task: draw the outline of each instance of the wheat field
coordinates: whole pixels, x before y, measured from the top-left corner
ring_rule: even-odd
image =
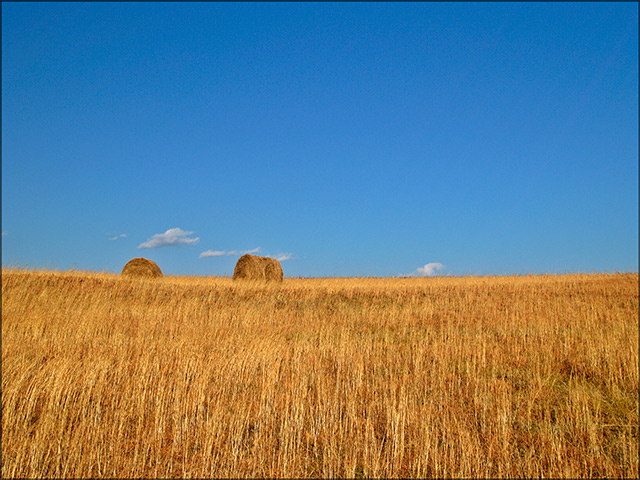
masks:
[[[166,277],[158,279],[133,279],[106,273],[41,271],[4,267],[2,271],[2,477],[191,477],[452,477],[638,477],[638,274],[595,274],[488,277],[286,279],[280,284],[236,282],[224,277]]]

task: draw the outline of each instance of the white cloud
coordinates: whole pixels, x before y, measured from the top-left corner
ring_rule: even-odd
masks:
[[[272,257],[279,261],[283,261],[291,259],[293,255],[290,253],[282,253]]]
[[[199,237],[193,238],[189,238],[188,236],[193,234],[193,231],[184,231],[179,228],[172,228],[161,234],[156,234],[148,240],[137,247],[140,248],[156,248],[165,246],[169,246],[189,244],[195,244],[199,242]]]
[[[6,232],[2,232],[1,236],[4,237],[5,237],[9,234]]]
[[[203,252],[202,252],[199,257],[199,258],[212,257],[219,256],[223,256],[227,254],[227,252],[223,251],[216,251],[208,250]]]
[[[125,234],[121,234],[119,235],[115,235],[114,237],[110,237],[109,240],[111,241],[118,240],[118,238],[124,238],[128,236]]]
[[[232,250],[230,251],[215,251],[209,250],[205,251],[200,254],[199,258],[211,257],[220,256],[229,256],[236,255],[251,254],[258,253],[261,249],[261,247],[258,247],[251,250],[243,251]]]
[[[418,275],[423,276],[430,276],[435,275],[436,271],[440,270],[444,268],[444,265],[440,263],[429,263],[421,267],[417,268]]]

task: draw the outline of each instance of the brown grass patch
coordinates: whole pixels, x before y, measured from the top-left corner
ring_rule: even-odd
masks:
[[[285,278],[283,282],[235,282],[230,278],[165,276],[161,281],[132,281],[120,275],[71,272],[37,272],[2,269],[2,478],[358,478],[527,478],[638,478],[638,274],[444,278],[326,279]]]

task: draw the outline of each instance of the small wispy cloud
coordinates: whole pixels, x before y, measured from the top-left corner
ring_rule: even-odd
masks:
[[[206,250],[200,254],[199,258],[212,257],[228,255],[226,251],[218,251]]]
[[[110,237],[109,240],[112,241],[120,239],[118,238],[123,238],[127,237],[127,234],[121,234],[119,235],[115,235],[114,237]]]
[[[225,256],[239,255],[250,254],[258,253],[261,249],[261,247],[258,247],[251,250],[242,251],[234,250],[229,251],[221,250],[216,251],[210,250],[205,251],[200,254],[199,258]]]
[[[2,232],[1,236],[4,237],[5,237],[9,234],[6,232]]]
[[[279,261],[283,261],[291,259],[293,256],[293,254],[289,253],[282,253],[271,257]]]
[[[430,276],[435,275],[437,271],[441,270],[445,267],[442,263],[429,263],[425,265],[422,267],[417,268],[418,275],[421,276]]]
[[[149,239],[138,246],[138,248],[156,248],[166,246],[171,246],[191,244],[196,244],[200,241],[199,237],[193,238],[188,237],[194,233],[193,231],[184,231],[179,228],[172,228],[161,234],[155,234]]]

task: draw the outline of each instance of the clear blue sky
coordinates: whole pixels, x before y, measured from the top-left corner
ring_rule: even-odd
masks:
[[[156,261],[165,274],[230,275],[242,251],[280,257],[286,276],[486,275],[540,273],[638,271],[638,3],[249,3],[2,3],[2,264],[66,270],[70,268],[119,272],[129,259],[142,256]]]

